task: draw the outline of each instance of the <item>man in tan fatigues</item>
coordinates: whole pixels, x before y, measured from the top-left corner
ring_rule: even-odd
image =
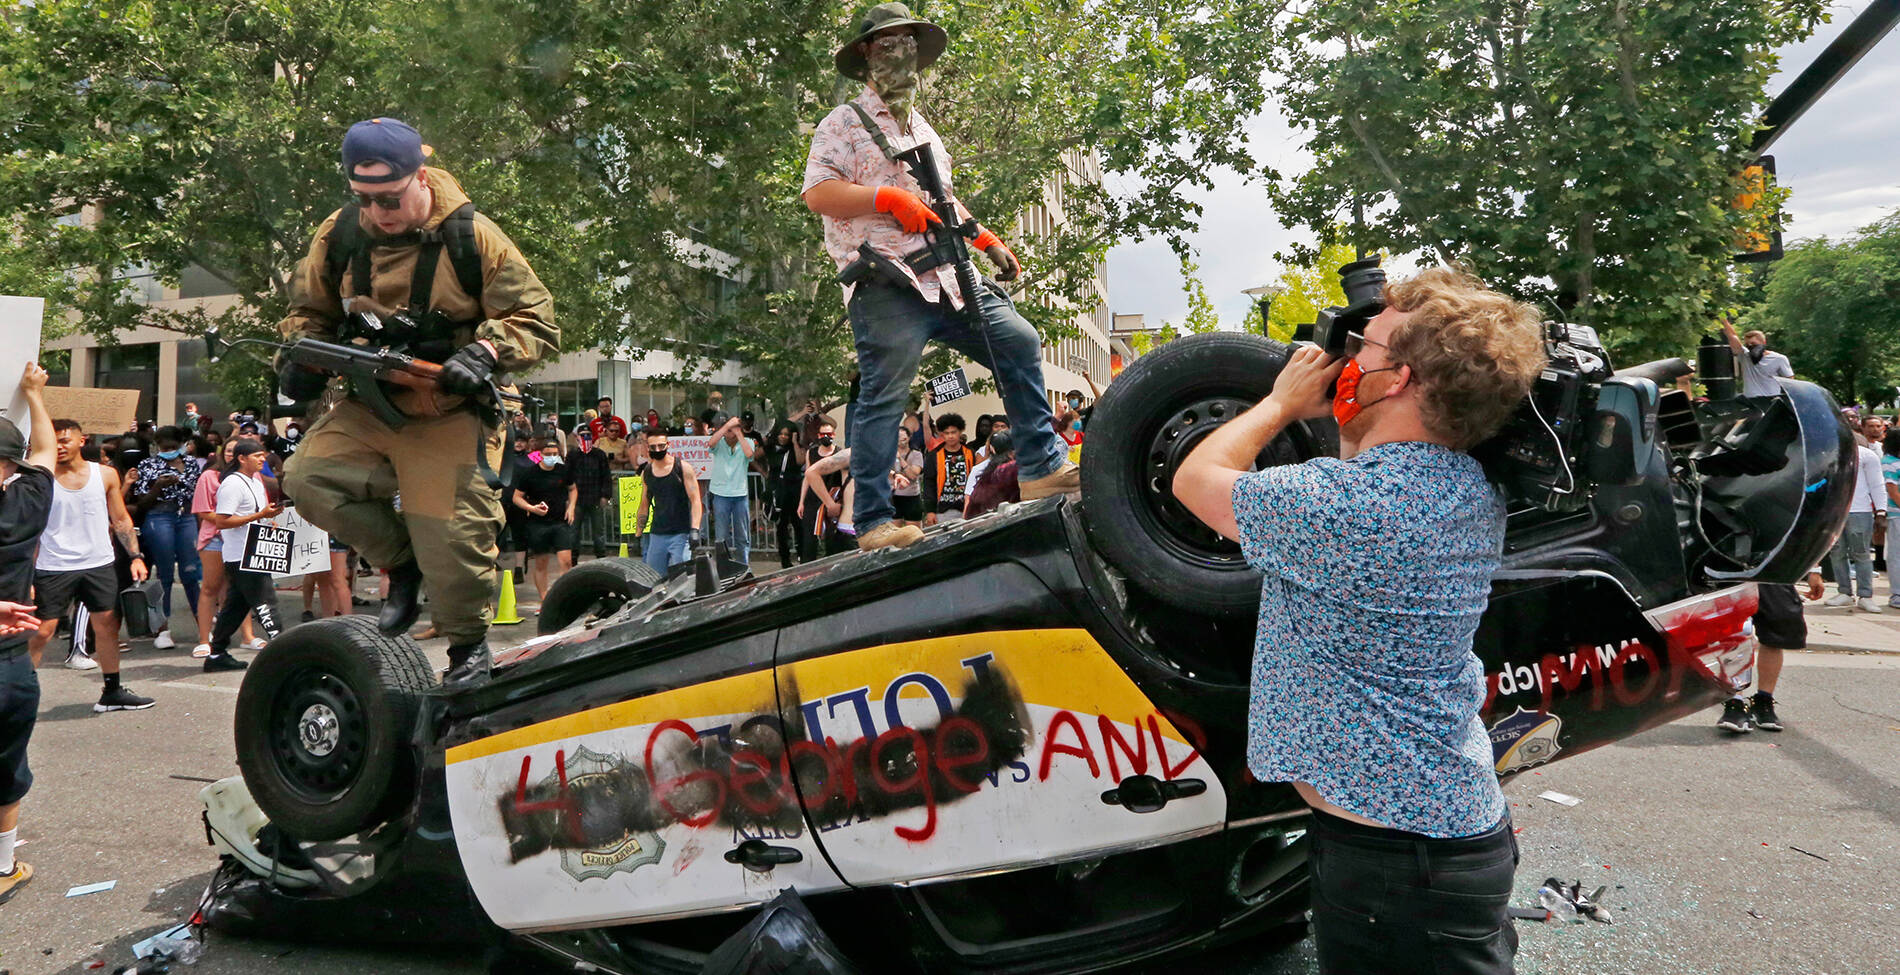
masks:
[[[503,514],[499,492],[484,474],[506,470],[502,431],[472,408],[468,397],[486,390],[492,373],[524,369],[559,352],[551,296],[512,241],[488,217],[464,208],[470,199],[450,174],[422,164],[424,150],[414,130],[392,119],[376,119],[354,125],[344,143],[344,163],[356,204],[333,213],[318,229],[294,277],[291,307],[280,327],[286,338],[334,339],[348,314],[368,311],[385,321],[404,311],[421,327],[400,346],[418,358],[444,362],[438,391],[387,387],[390,402],[408,419],[395,429],[354,394],[313,424],[286,469],[283,488],[305,518],[336,536],[391,576],[380,624],[386,633],[402,632],[416,621],[422,578],[428,579],[434,628],[450,641],[448,683],[485,675],[490,659],[485,639]],[[462,285],[462,267],[452,268],[448,221],[459,219],[465,245],[471,216],[474,249],[479,265],[479,296]],[[280,371],[280,387],[291,399],[314,399],[328,380],[290,364]],[[419,265],[433,246],[435,268],[425,301],[415,300]],[[337,222],[354,216],[361,234],[336,235]]]

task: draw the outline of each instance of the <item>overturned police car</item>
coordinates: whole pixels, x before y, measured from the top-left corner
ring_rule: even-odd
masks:
[[[354,940],[499,936],[607,972],[693,972],[784,888],[796,889],[842,955],[878,972],[1063,972],[1113,969],[1299,922],[1305,909],[1305,808],[1290,786],[1253,780],[1244,764],[1246,697],[1259,579],[1230,544],[1172,500],[1171,472],[1205,435],[1269,391],[1286,350],[1262,337],[1222,333],[1180,339],[1132,363],[1101,398],[1090,426],[1081,504],[1050,498],[935,530],[909,549],[843,555],[758,577],[708,551],[664,580],[633,559],[581,564],[547,594],[538,636],[500,655],[486,684],[441,693],[416,645],[380,635],[368,617],[322,621],[290,629],[256,660],[240,690],[236,731],[243,779],[262,817],[207,817],[228,857],[209,911],[213,924]],[[1793,582],[1824,552],[1845,516],[1855,452],[1825,391],[1790,379],[1772,400],[1738,399],[1726,348],[1703,358],[1704,401],[1672,386],[1690,367],[1676,359],[1617,372],[1589,329],[1548,324],[1549,367],[1511,425],[1481,452],[1510,509],[1506,554],[1474,646],[1490,681],[1483,712],[1501,776],[1580,753],[1717,703],[1750,680],[1755,582]],[[1291,463],[1334,449],[1330,420],[1293,428],[1260,455],[1259,465]]]

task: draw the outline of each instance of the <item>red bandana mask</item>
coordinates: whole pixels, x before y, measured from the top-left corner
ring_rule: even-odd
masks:
[[[1387,367],[1368,371],[1364,370],[1356,359],[1349,359],[1337,381],[1332,413],[1341,429],[1366,408],[1384,399],[1375,400],[1370,403],[1362,403],[1357,400],[1358,386],[1363,377],[1379,372],[1394,370],[1399,367]]]

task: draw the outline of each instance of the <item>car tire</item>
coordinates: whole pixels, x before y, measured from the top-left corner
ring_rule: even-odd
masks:
[[[1260,574],[1245,563],[1239,545],[1220,536],[1189,513],[1171,494],[1172,477],[1180,462],[1208,433],[1266,397],[1286,360],[1286,346],[1263,337],[1233,332],[1184,336],[1134,360],[1101,395],[1089,422],[1081,461],[1082,515],[1091,543],[1135,587],[1176,609],[1218,619],[1255,615],[1258,609]],[[1330,450],[1331,420],[1292,425],[1259,454],[1255,468],[1299,462]]]
[[[434,684],[434,670],[420,648],[406,636],[384,636],[371,616],[347,616],[301,624],[286,631],[252,662],[239,689],[235,723],[238,762],[244,779],[260,809],[284,832],[304,842],[342,839],[384,822],[414,801],[418,760],[411,738],[423,699]]]
[[[543,599],[537,620],[537,632],[544,635],[563,630],[589,615],[604,616],[616,611],[626,603],[644,596],[663,581],[660,574],[641,560],[631,558],[609,557],[581,563],[566,571],[549,588]]]

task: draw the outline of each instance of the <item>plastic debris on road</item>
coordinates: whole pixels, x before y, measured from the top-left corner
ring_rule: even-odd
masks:
[[[95,893],[109,891],[115,888],[117,880],[103,882],[72,887],[66,892],[65,897],[70,898]]]
[[[1568,807],[1573,807],[1583,802],[1581,798],[1552,790],[1539,793],[1538,797]]]
[[[1566,884],[1557,878],[1547,878],[1538,891],[1538,906],[1545,914],[1547,920],[1570,921],[1580,923],[1587,918],[1603,923],[1613,923],[1612,915],[1601,903],[1608,890],[1607,886],[1601,886],[1588,895],[1582,893],[1580,880]]]

